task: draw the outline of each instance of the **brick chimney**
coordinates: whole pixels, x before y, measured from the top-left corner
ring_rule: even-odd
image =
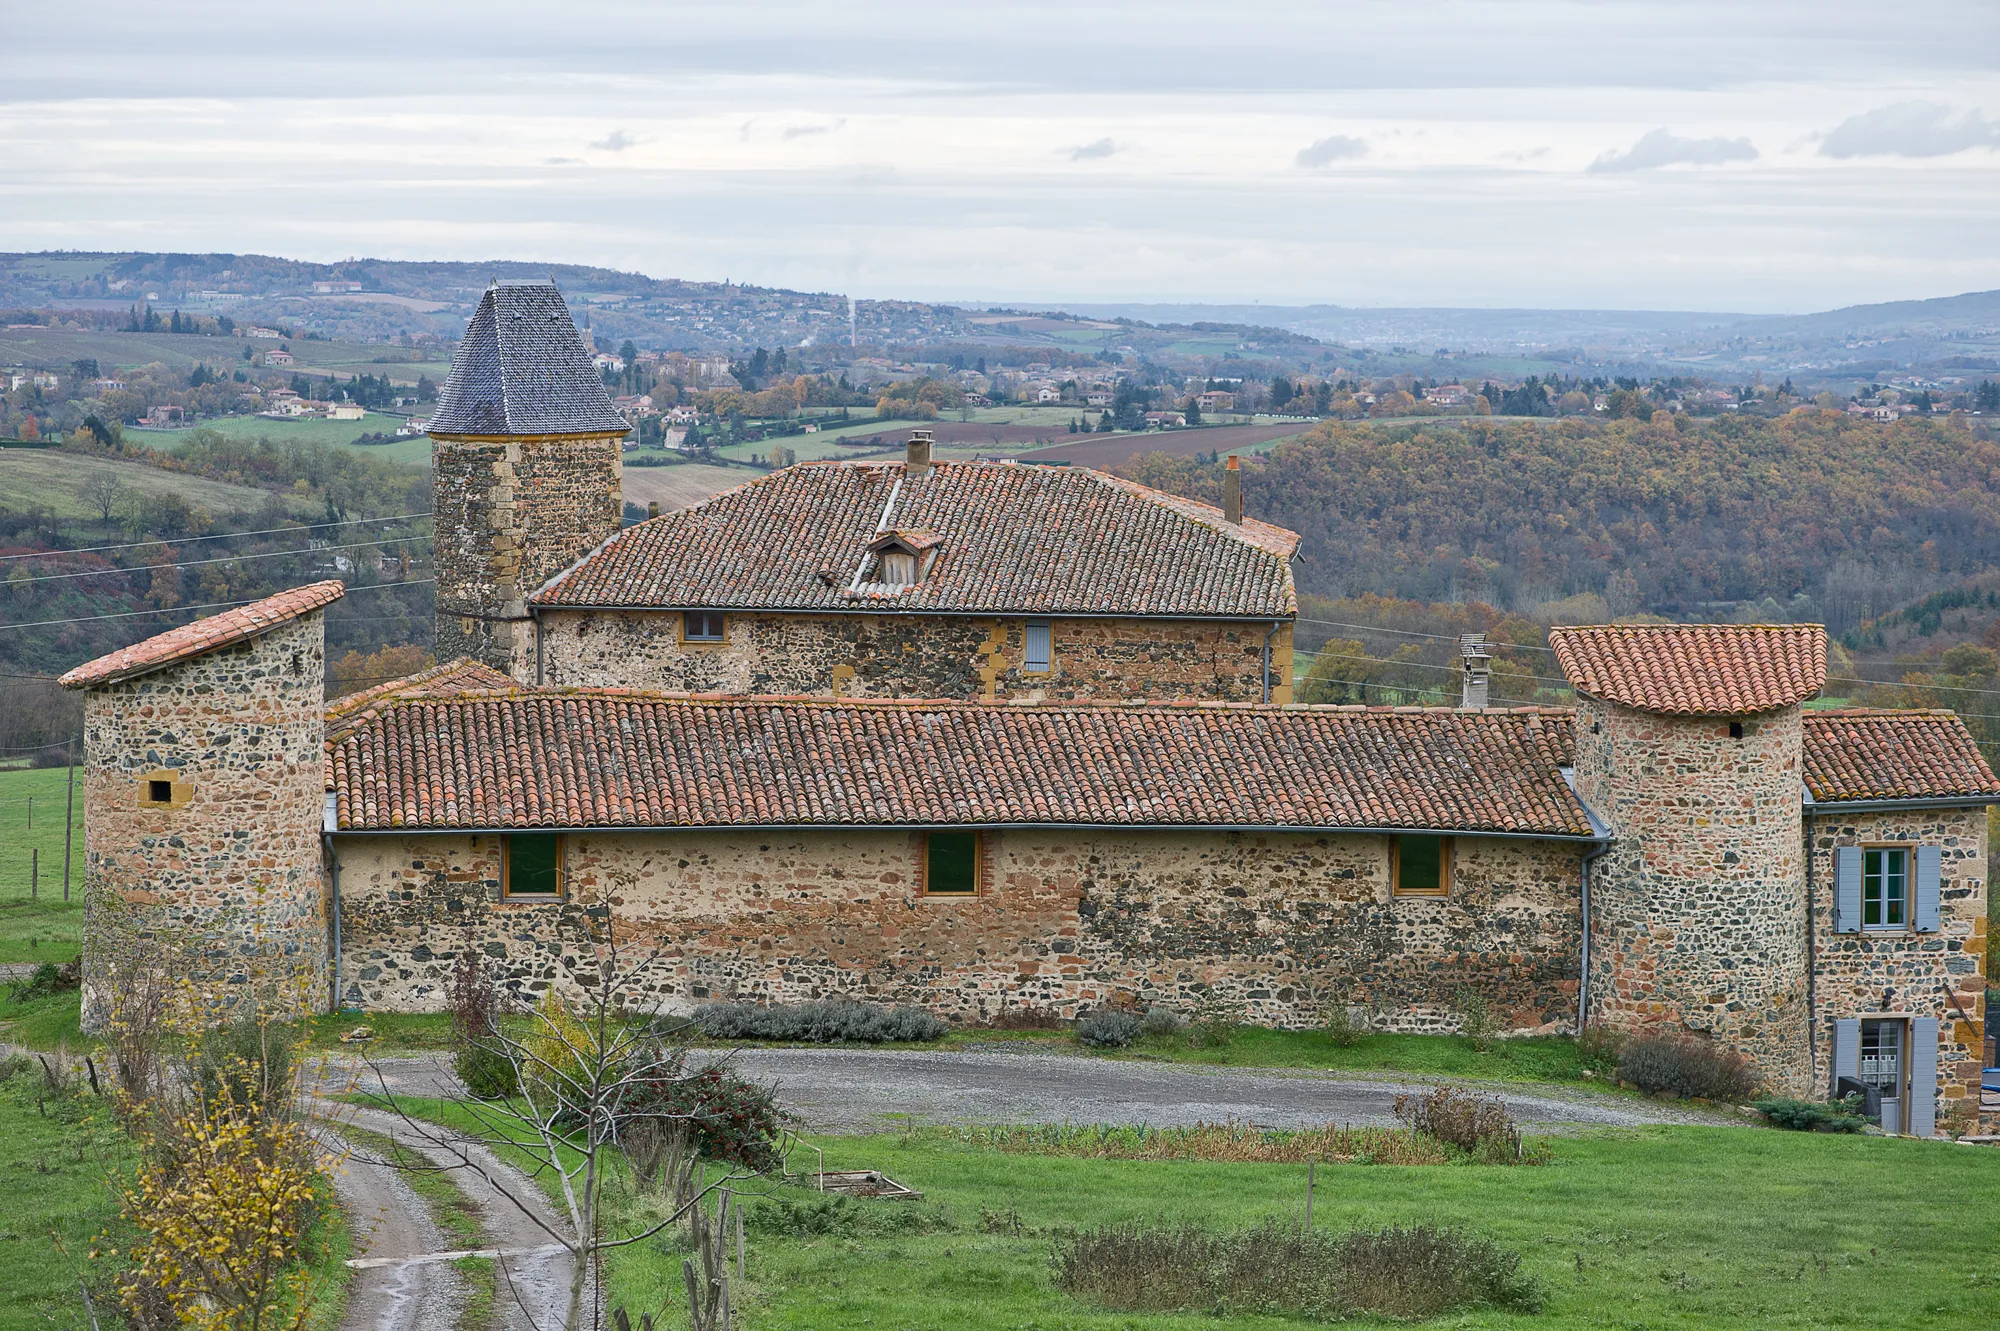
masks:
[[[1467,633],[1459,636],[1459,651],[1462,668],[1462,709],[1483,710],[1489,705],[1490,673],[1490,659],[1484,633]]]
[[[926,429],[913,429],[907,443],[906,464],[907,473],[913,476],[925,474],[932,468],[933,430]]]
[[[1227,459],[1223,487],[1223,511],[1226,522],[1241,526],[1243,516],[1239,459],[1237,455],[1229,455]]]

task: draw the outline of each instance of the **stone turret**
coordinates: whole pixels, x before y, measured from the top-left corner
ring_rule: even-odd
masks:
[[[622,515],[622,439],[630,428],[614,407],[562,298],[552,282],[497,282],[485,292],[456,354],[429,431],[434,444],[434,544],[436,568],[436,653],[441,660],[465,655],[531,684],[535,682],[532,626],[525,597],[620,530]]]
[[[1648,625],[1557,628],[1549,639],[1577,696],[1575,778],[1578,794],[1609,826],[1613,844],[1591,868],[1588,1020],[1626,1029],[1698,1032],[1747,1055],[1770,1087],[1788,1094],[1811,1094],[1806,890],[1801,837],[1802,703],[1818,693],[1825,679],[1825,634],[1818,625],[1730,626]]]
[[[174,629],[79,667],[62,677],[62,685],[84,691],[85,896],[84,1021],[95,1030],[113,1015],[120,968],[135,961],[193,983],[212,1004],[226,1008],[247,997],[266,1012],[316,1011],[326,1006],[329,958],[320,841],[324,784],[324,608],[344,593],[340,581],[304,586]]]

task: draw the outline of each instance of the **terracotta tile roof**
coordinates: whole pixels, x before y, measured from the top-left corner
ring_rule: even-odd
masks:
[[[1290,561],[1298,536],[1264,523],[1227,524],[1219,510],[1086,469],[948,461],[911,477],[903,464],[833,463],[797,465],[624,531],[530,597],[540,607],[700,607],[836,611],[887,601],[897,610],[1021,614],[1102,614],[1279,618],[1297,613]],[[877,584],[870,544],[886,531],[935,534],[939,546],[925,578],[888,596],[863,594],[858,588]]]
[[[518,435],[626,432],[630,427],[614,407],[558,289],[547,281],[506,281],[484,292],[457,350],[428,427],[432,434]]]
[[[1825,682],[1826,636],[1821,625],[1666,625],[1563,626],[1549,630],[1549,642],[1567,679],[1579,693],[1646,711],[1688,715],[1726,715],[1756,713],[1796,704],[1819,694]]]
[[[193,621],[79,666],[60,677],[59,683],[69,689],[107,684],[149,672],[254,637],[332,603],[344,594],[344,583],[330,580],[286,590],[257,602]]]
[[[1815,802],[1986,797],[2000,803],[2000,784],[1962,721],[1950,710],[1839,709],[1804,713],[1804,781]]]
[[[654,826],[1052,824],[1441,829],[1587,837],[1587,816],[1548,758],[1549,716],[1533,710],[1474,713],[1434,709],[1280,708],[1247,705],[1017,706],[956,702],[726,698],[600,690],[518,690],[443,698],[382,699],[364,720],[329,741],[328,772],[341,829]]]
[[[468,692],[487,692],[511,689],[516,683],[511,676],[466,657],[459,657],[408,676],[378,684],[373,687],[327,700],[324,715],[331,735],[353,727],[384,700],[455,695]]]

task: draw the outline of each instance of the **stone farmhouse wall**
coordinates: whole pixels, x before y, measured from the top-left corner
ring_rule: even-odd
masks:
[[[543,681],[549,685],[749,694],[1085,700],[1262,700],[1266,623],[1126,619],[1052,619],[1051,672],[1030,674],[1023,670],[1026,619],[998,617],[729,613],[723,643],[685,643],[681,613],[558,611],[541,614]],[[1270,638],[1272,702],[1291,702],[1293,625],[1284,621]]]
[[[527,437],[495,439],[434,435],[434,545],[436,565],[436,650],[440,659],[467,656],[531,682],[533,633],[526,619],[525,595],[618,532],[622,521],[622,455],[619,435]]]
[[[1798,706],[1742,718],[1680,717],[1639,711],[1584,696],[1577,711],[1575,774],[1580,795],[1614,831],[1615,843],[1591,868],[1591,1019],[1626,1028],[1700,1031],[1748,1056],[1772,1088],[1800,1096],[1812,1092],[1801,808],[1802,720]],[[1732,719],[1743,728],[1741,739],[1730,736]]]
[[[1810,820],[1818,1019],[1813,1032],[1820,1094],[1831,1093],[1834,1026],[1836,1019],[1870,1015],[1934,1016],[1939,1019],[1937,1110],[1941,1121],[1959,1101],[1975,1113],[1979,1104],[1986,978],[1987,816],[1985,808],[1817,813]],[[1937,932],[1835,933],[1833,852],[1840,846],[1935,845],[1941,848],[1940,928]],[[1894,990],[1885,1006],[1885,990]]]
[[[575,926],[574,905],[608,904],[618,936],[664,951],[645,988],[647,999],[677,1011],[722,998],[793,1002],[836,994],[924,1006],[954,1019],[975,1020],[1028,1004],[1069,1015],[1111,1000],[1197,1011],[1212,1001],[1234,1006],[1250,1021],[1288,1027],[1317,1024],[1332,1001],[1368,1009],[1384,1029],[1453,1030],[1463,990],[1482,992],[1507,1028],[1566,1030],[1576,1014],[1578,952],[1577,845],[1552,841],[1458,838],[1454,889],[1449,899],[1391,898],[1383,836],[1035,830],[990,832],[983,842],[987,886],[974,898],[921,895],[919,836],[905,831],[653,832],[571,834],[565,842],[571,906],[500,900],[498,837],[430,834],[336,837],[343,916],[342,988],[347,1002],[388,1011],[440,1009],[458,953],[469,948],[501,968],[515,991],[529,997],[595,973]]]
[[[85,697],[84,784],[86,827],[85,1021],[94,1027],[109,1014],[106,973],[135,948],[171,958],[199,987],[227,1003],[248,994],[267,1007],[321,1010],[329,991],[320,828],[324,781],[322,704],[324,660],[324,618],[315,611],[250,640],[145,675],[93,689]],[[170,800],[151,800],[153,781],[169,782]]]

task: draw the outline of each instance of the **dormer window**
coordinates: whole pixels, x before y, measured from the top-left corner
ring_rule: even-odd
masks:
[[[897,587],[914,585],[917,580],[917,556],[913,553],[893,548],[880,554],[879,581],[889,586]]]
[[[870,543],[862,572],[858,574],[854,591],[861,594],[896,594],[918,585],[930,574],[942,550],[943,538],[930,530],[903,530],[882,533]]]

